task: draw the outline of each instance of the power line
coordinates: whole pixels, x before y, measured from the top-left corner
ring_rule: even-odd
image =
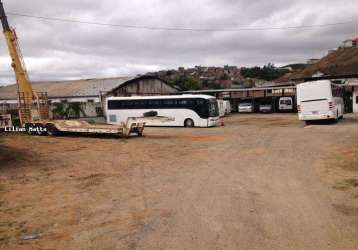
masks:
[[[8,15],[24,17],[29,18],[39,19],[53,21],[84,24],[103,26],[108,26],[129,29],[152,30],[171,31],[183,31],[206,32],[228,32],[251,31],[278,30],[290,30],[297,29],[316,28],[320,28],[324,27],[345,25],[352,24],[358,24],[358,20],[354,20],[343,22],[330,23],[320,24],[307,25],[295,26],[271,27],[249,27],[227,28],[200,28],[178,27],[151,26],[131,25],[121,24],[105,23],[85,21],[73,19],[68,19],[53,17],[48,17],[23,14],[12,12],[7,12]]]

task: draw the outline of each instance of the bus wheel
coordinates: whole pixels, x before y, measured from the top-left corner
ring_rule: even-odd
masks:
[[[184,126],[187,127],[194,127],[194,121],[191,119],[186,119],[184,122]]]
[[[59,132],[55,126],[56,125],[49,123],[51,124],[47,124],[46,126],[47,134],[51,136],[54,136],[58,134]]]

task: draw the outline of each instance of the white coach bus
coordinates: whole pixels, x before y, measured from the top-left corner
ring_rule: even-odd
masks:
[[[300,121],[301,120],[308,122],[312,120],[326,120],[324,119],[337,120],[343,117],[344,110],[343,89],[341,86],[334,84],[327,80],[323,80],[319,81],[307,82],[297,85],[297,108]]]
[[[118,124],[126,121],[128,117],[138,117],[143,116],[147,113],[152,111],[156,112],[158,116],[164,116],[174,118],[174,120],[164,123],[160,123],[155,121],[146,123],[146,126],[174,126],[197,127],[210,127],[218,125],[219,119],[218,103],[215,97],[204,95],[167,95],[169,96],[123,97],[109,97],[106,101],[106,115],[107,123],[112,124]]]

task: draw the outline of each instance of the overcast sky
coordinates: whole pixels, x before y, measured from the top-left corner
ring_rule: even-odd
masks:
[[[289,63],[304,62],[309,58],[320,58],[330,49],[339,46],[344,39],[358,36],[358,23],[353,24],[312,29],[222,32],[161,31],[128,29],[91,25],[48,21],[8,15],[10,25],[16,28],[31,80],[44,80],[123,76],[131,75],[164,69],[171,69],[180,66],[188,67],[197,65],[216,66],[228,65],[246,66],[263,65],[270,62],[280,65]],[[95,22],[134,25],[176,27],[207,28],[271,27],[310,25],[358,20],[358,0],[255,0],[178,0],[174,1],[162,0],[49,0],[45,1],[39,0],[26,1],[22,0],[3,0],[6,11],[41,16],[81,20]],[[0,84],[11,83],[14,79],[4,38],[0,42]]]

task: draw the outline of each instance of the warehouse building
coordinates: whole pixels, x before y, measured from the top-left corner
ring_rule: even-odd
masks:
[[[124,77],[97,79],[74,80],[66,81],[54,81],[32,82],[33,89],[37,92],[47,92],[49,100],[51,114],[52,118],[63,118],[96,117],[103,116],[103,101],[106,96],[122,96],[145,95],[156,95],[173,94],[179,91],[163,80],[157,77],[144,75],[135,77]],[[14,84],[0,87],[0,113],[17,113],[17,85]]]
[[[281,97],[292,97],[292,99],[295,103],[296,95],[296,87],[293,85],[289,85],[287,86],[278,86],[255,88],[231,89],[200,90],[196,91],[187,91],[184,93],[191,94],[205,94],[212,95],[219,99],[229,100],[231,104],[231,108],[233,112],[238,112],[238,104],[242,102],[248,102],[252,103],[256,111],[259,104],[265,102],[270,102],[272,105],[273,112],[278,111],[278,102]],[[291,111],[295,111],[295,109]]]
[[[219,99],[229,100],[231,104],[233,113],[238,111],[238,104],[243,102],[247,103],[248,102],[252,104],[257,112],[259,104],[264,103],[270,103],[273,112],[279,112],[279,102],[281,98],[291,97],[294,104],[292,112],[296,112],[296,84],[307,81],[324,80],[330,80],[335,83],[340,84],[344,89],[344,93],[343,97],[345,105],[345,113],[358,113],[358,79],[356,75],[352,76],[339,78],[337,77],[325,77],[301,79],[296,82],[291,82],[287,84],[283,84],[280,86],[276,85],[272,86],[256,88],[230,89],[199,90],[183,92],[189,94],[205,94],[212,95]]]

